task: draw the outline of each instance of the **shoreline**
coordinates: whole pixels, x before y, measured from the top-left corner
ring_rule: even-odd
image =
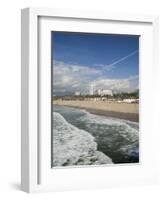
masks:
[[[134,122],[139,122],[139,114],[133,113],[128,113],[118,112],[112,111],[108,111],[93,109],[86,109],[88,108],[84,109],[92,114],[93,114],[109,117],[113,117],[125,120],[128,120]]]
[[[77,105],[65,103],[55,102],[53,102],[53,105],[64,106],[75,108],[84,109],[92,114],[93,114],[109,117],[113,117],[121,119],[128,120],[133,122],[137,122],[138,124],[139,120],[139,113],[135,111],[136,112],[131,112],[131,111],[132,110],[126,109],[125,111],[127,112],[120,112],[119,111],[107,108],[108,109],[101,109],[96,107],[98,106],[86,106],[82,104],[81,106],[81,104]],[[125,104],[121,104],[122,108],[124,105]],[[109,104],[110,106],[112,105],[110,104]],[[130,111],[130,112],[128,112],[126,111]]]

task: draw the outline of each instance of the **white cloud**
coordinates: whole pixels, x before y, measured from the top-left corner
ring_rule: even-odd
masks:
[[[138,76],[132,76],[126,79],[112,79],[106,78],[106,77],[103,73],[103,69],[101,68],[96,68],[74,64],[69,64],[62,62],[55,62],[53,70],[53,90],[57,95],[68,94],[72,94],[76,91],[79,91],[83,93],[88,93],[89,89],[89,85],[93,82],[97,90],[98,88],[105,89],[110,89],[120,91],[124,91],[126,92],[135,90],[138,86]]]
[[[99,80],[95,81],[96,86],[97,88],[101,88],[103,87],[105,89],[109,88],[115,90],[128,89],[130,86],[129,80],[125,79],[101,79],[103,80]]]
[[[99,67],[99,70],[103,70],[107,71],[107,72],[112,70],[116,68],[114,65],[109,65],[111,64],[108,65],[104,64],[106,65],[102,64],[96,64],[93,66]]]

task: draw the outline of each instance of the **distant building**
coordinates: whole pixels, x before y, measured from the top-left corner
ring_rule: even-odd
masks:
[[[113,94],[112,90],[106,89],[99,89],[96,91],[96,95],[97,94],[101,96],[108,95],[113,96]]]
[[[80,96],[82,94],[78,91],[76,91],[75,94],[75,96]]]
[[[123,102],[128,103],[139,103],[139,99],[124,99]]]
[[[101,89],[98,89],[96,92],[96,94],[101,95]]]
[[[95,85],[94,84],[90,84],[89,90],[89,94],[92,95],[94,95],[94,89]]]

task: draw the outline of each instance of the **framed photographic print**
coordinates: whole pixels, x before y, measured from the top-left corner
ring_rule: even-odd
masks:
[[[52,138],[52,167],[96,165],[108,164],[139,163],[139,96],[139,35],[125,35],[88,33],[58,32],[53,31],[52,34],[52,98],[52,127],[53,131]]]
[[[29,192],[104,188],[117,186],[153,184],[158,182],[158,136],[156,114],[154,107],[157,99],[157,90],[158,44],[158,16],[136,16],[132,15],[69,11],[38,8],[28,8],[22,10],[22,148],[21,152],[22,174],[22,190]]]

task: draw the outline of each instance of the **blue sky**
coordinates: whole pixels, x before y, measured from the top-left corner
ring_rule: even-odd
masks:
[[[74,93],[75,91],[79,90],[84,93],[87,93],[88,88],[91,83],[95,84],[97,88],[106,89],[110,89],[125,92],[129,92],[138,89],[139,60],[139,36],[124,35],[98,34],[72,33],[64,32],[53,32],[52,36],[53,38],[52,50],[54,71],[54,92],[61,95]]]

